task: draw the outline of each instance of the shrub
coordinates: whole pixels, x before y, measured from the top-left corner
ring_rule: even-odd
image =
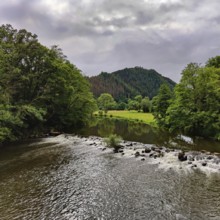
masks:
[[[121,147],[120,144],[122,140],[122,139],[121,137],[116,135],[117,134],[111,134],[109,137],[104,139],[105,144],[106,142],[107,147],[114,148],[114,152],[118,152],[118,151],[120,148]]]

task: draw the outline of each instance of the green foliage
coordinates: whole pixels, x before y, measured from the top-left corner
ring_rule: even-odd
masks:
[[[104,93],[102,94],[101,94],[99,98],[97,100],[98,105],[99,109],[104,111],[106,114],[108,110],[113,109],[115,108],[116,104],[116,102],[115,102],[113,97],[110,95],[112,94]]]
[[[159,90],[158,95],[153,98],[152,102],[153,114],[156,120],[159,125],[165,125],[165,120],[166,112],[171,102],[172,96],[173,98],[173,94],[172,92],[167,84],[162,84]]]
[[[129,99],[128,102],[128,110],[138,110],[140,105],[139,104],[136,100],[133,100]]]
[[[124,102],[119,102],[118,104],[117,102],[116,109],[119,110],[125,110],[127,108],[127,104]]]
[[[175,82],[174,82],[168,78],[164,77],[152,69],[148,70],[140,67],[136,67],[134,68],[126,68],[122,70],[117,71],[110,74],[108,73],[102,73],[97,76],[90,77],[89,80],[92,86],[92,90],[95,96],[95,97],[99,97],[103,93],[110,93],[117,102],[127,102],[128,99],[134,99],[135,96],[140,95],[143,97],[148,97],[151,99],[157,94],[160,86],[164,83],[168,84],[171,89],[175,86]]]
[[[142,99],[141,104],[142,111],[145,113],[147,112],[151,112],[151,106],[152,108],[151,103],[151,102],[149,98],[147,97],[146,97]]]
[[[169,127],[171,131],[181,131],[185,133],[207,137],[214,137],[217,139],[219,138],[220,130],[220,68],[210,67],[201,67],[197,64],[191,63],[183,70],[181,82],[176,86],[175,91],[175,98],[167,110],[166,115],[163,115],[164,119]]]
[[[28,136],[35,128],[39,128],[43,125],[47,127],[58,129],[64,129],[81,125],[87,123],[91,114],[96,108],[96,103],[90,90],[89,84],[76,67],[69,62],[63,54],[61,49],[54,45],[50,50],[37,41],[37,36],[25,30],[16,30],[10,25],[2,25],[0,28],[0,94],[1,112],[0,116],[1,128],[1,140],[7,140],[24,136]]]
[[[15,140],[16,138],[15,134],[18,134],[23,125],[23,121],[20,119],[16,109],[12,106],[8,105],[0,105],[0,142],[2,142],[5,140]]]
[[[122,139],[121,137],[116,135],[117,134],[111,134],[109,137],[104,139],[105,144],[106,142],[107,147],[114,148],[114,151],[117,152],[120,147],[120,142],[121,144]]]
[[[207,67],[211,67],[220,68],[220,56],[216,56],[216,57],[211,58],[207,61],[206,66]]]
[[[142,106],[141,107],[142,97],[141,95],[138,95],[134,97],[134,99],[137,103],[136,106],[136,110],[139,111],[140,111]]]

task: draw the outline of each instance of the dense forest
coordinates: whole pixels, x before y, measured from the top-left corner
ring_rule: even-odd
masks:
[[[173,93],[167,85],[161,86],[158,94],[153,100],[153,113],[159,125],[168,129],[172,132],[179,132],[195,136],[210,137],[220,140],[220,56],[216,56],[208,60],[205,66],[202,66],[196,63],[190,63],[183,71],[180,83],[175,86],[174,92]]]
[[[37,35],[31,33],[23,29],[19,30],[14,29],[11,25],[4,25],[0,27],[0,143],[6,141],[10,141],[23,138],[35,134],[42,132],[46,129],[54,129],[63,131],[68,128],[78,127],[86,123],[97,106],[90,89],[89,83],[82,75],[79,69],[69,62],[57,46],[53,46],[49,49],[38,42]]]
[[[110,74],[105,72],[103,72],[97,76],[95,76],[88,78],[92,86],[92,91],[95,97],[99,97],[103,93],[107,93],[111,94],[116,101],[120,101],[124,102],[128,100],[133,98],[138,95],[142,95],[142,97],[148,97],[151,99],[157,94],[160,87],[163,83],[168,84],[171,89],[175,86],[175,82],[168,78],[164,77],[152,69],[148,70],[141,67],[136,67],[134,68],[126,68],[122,70],[117,71]]]

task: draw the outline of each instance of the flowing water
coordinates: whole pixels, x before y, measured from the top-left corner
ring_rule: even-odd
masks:
[[[220,220],[220,171],[206,173],[199,169],[193,169],[189,170],[172,168],[164,169],[157,164],[151,163],[150,159],[142,161],[134,157],[119,157],[108,150],[100,151],[101,140],[97,138],[80,138],[73,136],[66,137],[63,135],[56,138],[49,138],[28,143],[0,148],[0,220],[27,219],[51,219],[64,220],[68,219],[115,220],[136,220],[141,219],[158,220],[180,220],[184,219],[195,220]],[[93,127],[87,133],[94,133],[97,128]],[[153,142],[153,137],[147,142]],[[149,143],[154,145],[159,143]]]

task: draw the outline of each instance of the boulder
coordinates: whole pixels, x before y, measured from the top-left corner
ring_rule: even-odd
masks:
[[[178,159],[181,161],[186,161],[187,159],[187,157],[184,152],[179,152],[178,155]]]
[[[149,148],[145,148],[144,152],[146,153],[150,153],[151,151],[151,149]]]
[[[155,155],[152,153],[148,155],[150,156],[148,157],[153,157]]]
[[[161,153],[161,151],[158,147],[157,149],[156,147],[155,152],[160,153]]]
[[[140,155],[141,154],[137,151],[136,153],[135,151],[135,157],[139,157]]]
[[[213,156],[208,156],[207,159],[209,160],[213,159]]]
[[[207,166],[207,162],[202,162],[202,166]]]

